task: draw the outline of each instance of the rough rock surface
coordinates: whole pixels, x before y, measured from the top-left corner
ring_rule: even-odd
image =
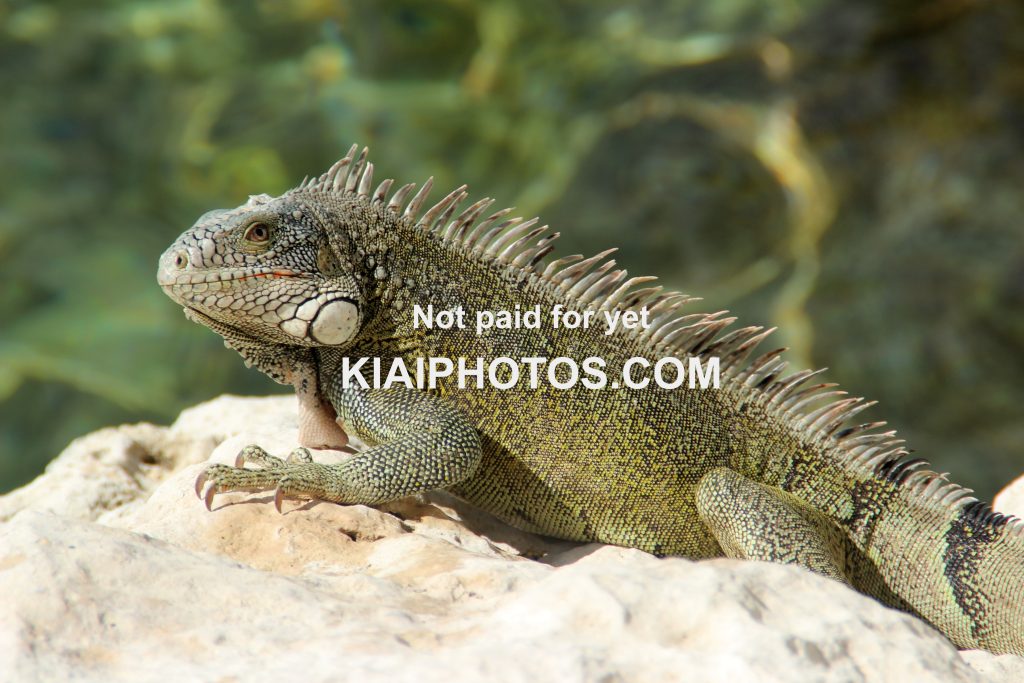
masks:
[[[6,680],[164,680],[277,681],[300,677],[305,681],[730,681],[1024,681],[1024,659],[976,651],[960,653],[925,623],[885,607],[841,585],[794,568],[749,562],[658,559],[636,550],[557,542],[520,532],[445,496],[403,501],[384,509],[291,502],[279,516],[265,493],[219,495],[211,514],[194,495],[192,485],[206,458],[230,462],[240,447],[253,441],[285,454],[295,441],[296,418],[291,397],[252,399],[223,397],[186,411],[171,428],[137,425],[104,430],[75,441],[35,482],[0,499],[0,669]],[[319,459],[344,457],[321,452]]]
[[[994,508],[1002,512],[1024,518],[1024,474],[1005,487],[995,498],[993,502]]]

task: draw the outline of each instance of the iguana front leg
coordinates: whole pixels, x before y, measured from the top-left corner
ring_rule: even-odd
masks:
[[[275,502],[278,508],[284,497],[310,498],[346,504],[377,504],[425,491],[446,488],[463,480],[474,472],[482,456],[479,434],[463,415],[440,397],[404,388],[369,390],[356,389],[343,392],[333,404],[346,429],[356,434],[372,447],[340,464],[325,465],[313,463],[304,449],[297,449],[287,461],[269,455],[259,447],[249,446],[240,453],[235,467],[217,464],[209,467],[197,478],[196,491],[210,508],[215,493],[232,490],[259,491],[276,489]],[[256,464],[261,469],[247,469],[241,466],[247,461]]]

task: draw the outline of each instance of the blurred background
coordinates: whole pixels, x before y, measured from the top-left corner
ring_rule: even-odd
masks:
[[[76,435],[127,421],[170,422],[183,407],[225,392],[256,394],[287,391],[244,365],[214,334],[187,321],[154,283],[157,256],[206,209],[238,205],[251,193],[279,193],[326,168],[354,142],[370,145],[379,176],[415,182],[434,174],[440,189],[468,182],[476,197],[490,195],[561,230],[561,254],[621,247],[618,260],[636,274],[656,274],[673,287],[705,297],[701,309],[730,308],[747,324],[777,325],[795,366],[830,366],[829,378],[882,403],[865,416],[890,421],[918,452],[988,499],[1024,466],[1024,4],[978,0],[649,0],[624,4],[590,0],[347,0],[99,0],[95,2],[0,0],[0,492],[29,481]]]

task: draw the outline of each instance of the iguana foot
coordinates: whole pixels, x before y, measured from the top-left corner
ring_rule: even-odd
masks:
[[[216,494],[229,491],[245,491],[256,492],[275,489],[275,506],[279,513],[284,496],[304,496],[314,498],[326,493],[325,482],[330,479],[327,466],[314,463],[309,450],[303,447],[294,449],[285,460],[272,455],[259,446],[251,445],[242,449],[236,457],[234,467],[217,463],[205,469],[196,479],[195,490],[198,497],[203,500],[208,510],[212,508],[213,499]],[[250,469],[243,467],[247,462],[256,465],[258,469]]]

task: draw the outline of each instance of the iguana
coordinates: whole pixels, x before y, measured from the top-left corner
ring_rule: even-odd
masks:
[[[923,616],[958,646],[1024,655],[1024,521],[999,513],[914,458],[882,421],[851,425],[850,418],[873,404],[817,381],[818,370],[786,373],[781,348],[754,356],[756,348],[772,331],[757,327],[726,330],[734,320],[723,312],[679,315],[689,298],[648,284],[652,277],[629,277],[607,255],[550,257],[557,234],[480,200],[463,209],[465,185],[425,209],[433,180],[392,190],[392,179],[373,186],[374,166],[357,146],[326,172],[275,198],[258,194],[236,209],[207,212],[160,257],[158,281],[190,318],[214,330],[252,366],[297,390],[301,445],[338,448],[353,432],[369,447],[338,465],[316,464],[303,447],[284,461],[253,445],[240,452],[236,466],[210,465],[195,485],[208,508],[216,492],[275,490],[278,508],[284,496],[369,505],[442,488],[520,528],[554,537],[635,547],[655,554],[704,558],[722,555],[795,564],[847,583],[889,605]],[[616,378],[630,358],[720,359],[720,388],[588,388],[579,382],[567,389],[568,363],[534,388],[524,379],[509,388],[457,386],[455,374],[430,385],[364,387],[351,375],[355,359],[379,358],[385,371],[400,360],[413,369],[418,359],[602,358],[608,379]],[[648,326],[488,327],[424,325],[413,313],[432,305],[436,311],[542,311],[645,312]]]

